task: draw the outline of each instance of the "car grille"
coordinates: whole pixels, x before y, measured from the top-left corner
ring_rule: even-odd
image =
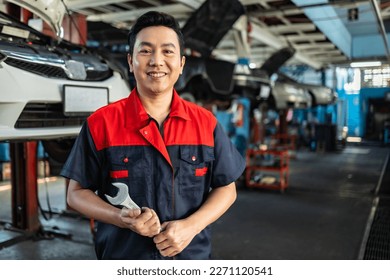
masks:
[[[69,79],[63,68],[50,65],[47,65],[39,63],[29,62],[9,57],[4,61],[9,65],[30,72],[45,76],[50,78]],[[101,81],[106,79],[112,76],[112,71],[108,69],[107,71],[93,71],[87,70],[87,76],[86,81]]]
[[[9,65],[18,68],[34,73],[48,77],[56,78],[67,79],[67,76],[63,69],[56,67],[48,65],[41,64],[23,61],[21,60],[11,58],[7,58],[5,62]]]
[[[101,81],[106,79],[112,76],[112,72],[111,70],[103,71],[105,72],[99,71],[91,71],[87,70],[87,79],[85,80],[92,81]]]
[[[18,119],[15,125],[15,128],[26,128],[49,127],[53,127],[76,126],[81,125],[85,121],[86,117],[74,116],[69,117],[64,115],[63,110],[63,104],[61,103],[50,104],[46,103],[28,103],[25,107]]]

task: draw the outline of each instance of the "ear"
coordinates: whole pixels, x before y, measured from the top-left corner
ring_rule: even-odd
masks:
[[[181,63],[180,68],[181,66],[180,74],[182,74],[186,59],[185,55],[184,57],[183,55],[181,59]]]
[[[130,72],[133,72],[133,63],[132,58],[130,54],[128,54],[127,57],[127,59],[129,67]]]

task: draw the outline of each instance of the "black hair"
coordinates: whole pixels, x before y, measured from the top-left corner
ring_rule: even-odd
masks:
[[[180,55],[183,56],[184,54],[184,37],[181,31],[180,27],[178,23],[174,17],[165,13],[154,11],[149,11],[142,15],[137,19],[135,23],[130,30],[128,36],[129,52],[132,57],[137,34],[143,29],[147,27],[154,26],[164,26],[172,29],[177,34],[180,48]]]

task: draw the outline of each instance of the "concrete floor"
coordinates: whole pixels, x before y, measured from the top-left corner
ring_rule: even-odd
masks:
[[[375,192],[386,158],[390,151],[389,147],[371,146],[350,146],[339,152],[317,153],[306,151],[298,151],[297,158],[290,161],[289,186],[284,193],[262,189],[248,189],[242,186],[238,187],[238,198],[234,205],[223,217],[213,224],[213,253],[215,259],[242,260],[350,260],[359,259],[364,248],[365,235],[375,196]],[[47,181],[41,179],[39,185],[39,199],[43,209],[48,210],[47,198],[53,211],[52,217],[46,221],[42,215],[41,220],[45,233],[31,238],[9,227],[11,219],[10,186],[8,182],[0,183],[0,243],[15,240],[14,244],[0,249],[0,259],[22,259],[26,260],[39,259],[86,259],[95,259],[92,238],[89,229],[89,221],[66,210],[65,203],[65,186],[63,178],[54,177]]]

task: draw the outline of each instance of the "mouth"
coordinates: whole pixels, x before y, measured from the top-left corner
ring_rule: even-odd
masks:
[[[165,76],[168,74],[165,72],[148,72],[147,75],[153,78],[160,78]]]

